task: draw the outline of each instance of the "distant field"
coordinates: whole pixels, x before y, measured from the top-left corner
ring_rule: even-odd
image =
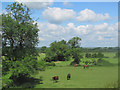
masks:
[[[35,75],[36,78],[40,78],[41,75],[43,78],[43,84],[38,84],[34,87],[37,88],[103,88],[110,84],[110,83],[115,82],[118,80],[118,65],[117,67],[118,62],[118,58],[114,58],[115,54],[114,52],[105,52],[104,55],[110,58],[104,58],[105,62],[104,61],[103,66],[93,66],[88,69],[83,69],[83,67],[82,66],[78,67],[69,66],[69,65],[72,60],[72,58],[70,61],[60,62],[56,62],[56,66],[54,67],[49,67],[44,71],[40,71],[39,74]],[[54,84],[52,80],[51,82],[51,78],[56,75],[60,76],[59,77],[59,82],[55,83]],[[67,80],[67,78],[66,78],[68,73],[71,73],[72,77],[71,80]],[[40,55],[44,57],[44,54]],[[84,59],[86,59],[85,57]]]

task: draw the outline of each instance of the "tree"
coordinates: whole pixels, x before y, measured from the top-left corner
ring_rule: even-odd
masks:
[[[85,55],[86,58],[89,58],[89,56],[87,52]]]
[[[98,52],[97,57],[98,58],[103,58],[104,56],[105,55],[100,52]]]
[[[77,37],[74,37],[68,41],[68,46],[69,44],[71,48],[76,48],[80,47],[80,44],[81,38]]]
[[[24,6],[22,5],[24,4],[20,4],[16,2],[14,3],[10,5],[9,4],[7,8],[5,9],[7,9],[9,13],[7,14],[3,14],[2,17],[3,18],[2,23],[3,27],[2,25],[2,35],[3,39],[2,37],[3,51],[3,55],[7,55],[7,57],[14,57],[19,58],[19,56],[22,57],[20,56],[25,56],[23,52],[23,54],[18,51],[22,51],[24,48],[33,48],[37,45],[38,41],[38,32],[37,23],[34,23],[34,22],[30,16],[30,12],[29,8],[28,8]],[[32,52],[27,53],[29,54],[33,54],[33,50]],[[18,55],[19,53],[23,55]],[[28,50],[30,51],[32,49]],[[9,48],[9,52],[8,50]]]
[[[49,62],[54,61],[63,61],[67,60],[66,54],[65,53],[69,50],[69,46],[65,43],[67,42],[65,41],[61,40],[63,41],[57,41],[59,42],[55,41],[54,42],[50,44],[50,46],[46,51],[46,56],[45,60]]]
[[[71,62],[71,64],[69,65],[78,64],[79,64],[81,58],[83,58],[81,54],[81,49],[79,48],[72,48],[69,52],[71,56],[72,54],[72,56],[74,60],[75,61]]]
[[[92,53],[92,58],[96,58],[97,56],[97,54],[95,52],[93,55]]]
[[[90,59],[92,55],[89,53],[88,56]]]
[[[16,80],[17,80],[17,78],[23,77],[30,76],[30,74],[34,72],[36,68],[37,59],[36,56],[38,55],[36,50],[35,47],[38,43],[38,32],[37,23],[34,22],[30,16],[30,9],[23,5],[22,3],[20,4],[16,2],[10,5],[6,8],[9,13],[5,14],[2,14],[2,53],[3,51],[2,56],[4,56],[3,63],[3,74],[6,74],[10,72],[12,73],[11,78],[11,79]]]
[[[41,47],[40,51],[41,53],[45,53],[47,48],[48,47],[44,46],[42,47]]]

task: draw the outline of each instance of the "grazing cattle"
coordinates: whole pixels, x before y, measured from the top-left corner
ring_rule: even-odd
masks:
[[[67,76],[67,80],[70,80],[71,76],[70,72]]]
[[[88,65],[84,65],[84,69],[89,67],[88,66]]]
[[[57,76],[55,76],[51,78],[53,79],[53,80],[57,82],[57,80],[60,78]]]
[[[74,64],[74,67],[77,67],[78,65],[79,64]]]

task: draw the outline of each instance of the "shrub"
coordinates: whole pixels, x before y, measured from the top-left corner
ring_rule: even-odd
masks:
[[[2,76],[2,87],[3,89],[7,88],[12,85],[13,81],[13,80],[10,79],[11,75],[11,73],[7,74]]]
[[[54,62],[50,62],[52,63],[46,63],[46,66],[56,66]]]
[[[87,61],[85,61],[86,66],[89,62]]]
[[[97,63],[102,63],[103,61],[100,57],[97,61]]]
[[[37,70],[44,71],[45,71],[45,69],[46,65],[44,61],[39,61],[37,64]]]

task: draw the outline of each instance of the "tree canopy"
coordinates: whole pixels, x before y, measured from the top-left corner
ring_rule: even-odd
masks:
[[[78,37],[74,37],[68,41],[68,43],[71,47],[72,48],[76,48],[80,47],[80,42],[82,39]]]
[[[27,48],[33,48],[37,45],[38,41],[38,32],[37,23],[34,22],[30,16],[30,12],[29,8],[28,8],[24,6],[22,5],[24,4],[20,4],[16,2],[14,3],[10,5],[9,4],[7,8],[5,9],[7,9],[9,13],[5,14],[2,15],[2,37],[3,55],[7,55],[7,57],[13,57],[18,58],[19,56],[22,57],[20,56],[25,56],[25,52],[24,55],[20,55],[24,52],[22,52],[21,53],[22,49]],[[30,51],[31,49],[29,49],[29,53],[27,54],[34,54],[32,53],[34,52],[30,53]],[[27,51],[25,50],[23,50],[23,51]]]
[[[38,43],[38,33],[39,29],[37,27],[37,23],[35,23],[34,19],[33,21],[30,15],[30,9],[25,6],[21,3],[22,4],[15,2],[7,7],[6,9],[8,13],[6,14],[2,14],[2,52],[3,60],[2,58],[3,66],[3,75],[5,75],[11,73],[11,79],[16,80],[20,77],[23,76],[30,76],[30,74],[34,72],[36,68],[37,59],[36,57],[38,54],[35,47]]]

